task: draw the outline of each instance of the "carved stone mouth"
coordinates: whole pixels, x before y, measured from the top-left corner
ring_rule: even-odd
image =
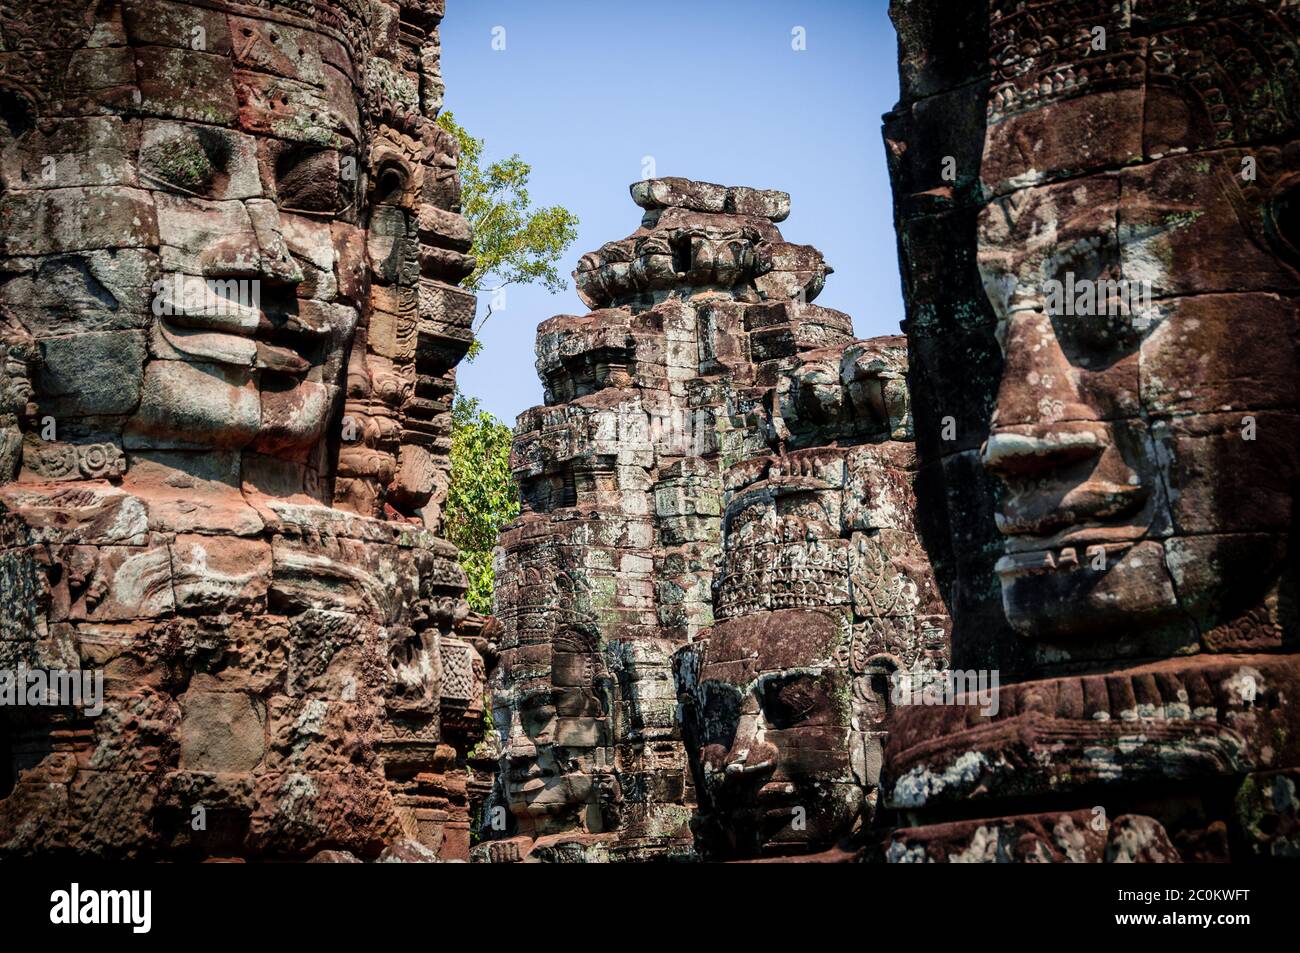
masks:
[[[524,781],[509,781],[506,786],[507,799],[519,810],[540,815],[562,812],[575,804],[586,801],[586,782],[590,781],[587,776],[576,773],[562,774],[546,773]]]
[[[809,791],[788,780],[774,781],[751,777],[743,778],[744,783],[729,777],[724,784],[720,776],[712,787],[712,797],[718,810],[735,819],[742,819],[755,823],[770,815],[787,815],[792,807],[808,807]],[[763,776],[770,776],[770,771]]]
[[[1133,516],[1141,511],[1150,496],[1149,488],[1140,484],[1129,485],[1102,480],[1089,480],[1081,484],[1061,486],[1057,492],[1047,492],[1037,487],[1012,492],[995,513],[995,521],[1000,533],[1008,537],[1027,536],[1043,537],[1053,533],[1058,538],[1083,532],[1085,527],[1109,524],[1113,527],[1120,520],[1126,528]]]
[[[1009,552],[998,560],[994,567],[999,576],[1011,577],[1040,572],[1069,572],[1081,569],[1098,569],[1099,550],[1105,550],[1105,566],[1109,567],[1118,562],[1139,540],[1134,538],[1124,539],[1090,539],[1081,532],[1072,545],[1065,545],[1014,552]]]
[[[764,807],[780,806],[796,802],[799,798],[799,787],[789,781],[773,781],[765,784],[757,791],[757,798]]]
[[[521,796],[525,796],[539,792],[547,788],[555,777],[551,775],[536,775],[525,780],[517,779],[512,779],[510,785],[511,793]]]
[[[174,275],[154,298],[158,332],[165,343],[183,356],[226,365],[254,367],[296,377],[304,375],[318,360],[320,348],[330,335],[330,329],[301,315],[292,287],[257,282],[255,294],[227,295],[228,283],[243,280],[208,276],[201,278]]]
[[[1014,535],[1006,537],[1003,551],[1009,555],[1029,554],[1056,551],[1068,547],[1078,548],[1081,553],[1085,548],[1097,545],[1130,545],[1148,536],[1150,527],[1140,524],[1125,523],[1116,525],[1096,524],[1077,524],[1068,526],[1056,533],[1049,535]]]
[[[308,356],[316,351],[315,343],[294,332],[278,329],[268,332],[259,329],[253,334],[224,330],[203,330],[175,323],[170,318],[160,318],[157,331],[168,345],[181,355],[204,361],[235,366],[252,367],[298,377],[310,370],[314,362]]]

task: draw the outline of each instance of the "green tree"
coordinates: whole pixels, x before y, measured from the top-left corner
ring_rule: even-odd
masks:
[[[502,160],[483,165],[484,140],[472,137],[447,110],[439,116],[437,123],[456,137],[460,147],[459,169],[462,186],[461,211],[473,228],[472,254],[478,259],[474,272],[462,283],[467,289],[490,296],[509,285],[539,283],[555,294],[565,289],[566,281],[557,268],[560,258],[576,238],[578,218],[562,206],[534,207],[527,188],[533,167],[516,154]],[[474,327],[476,338],[468,358],[473,361],[479,350],[477,335],[492,314],[491,297],[485,312]]]
[[[446,537],[460,549],[460,561],[469,579],[467,599],[473,610],[486,614],[491,612],[494,581],[492,554],[500,530],[519,514],[519,496],[509,468],[509,457],[512,438],[511,428],[480,408],[478,400],[458,395],[453,406],[453,421],[450,483],[445,515]]]
[[[534,207],[527,188],[532,169],[518,154],[484,166],[484,141],[468,134],[450,112],[443,112],[437,122],[457,139],[460,148],[459,169],[462,186],[461,210],[473,229],[472,253],[477,259],[476,269],[462,285],[486,298],[486,312],[476,322],[468,359],[472,361],[480,351],[478,335],[492,314],[492,296],[510,284],[540,284],[556,294],[567,285],[558,268],[559,260],[576,238],[578,219],[563,206]],[[445,515],[447,538],[460,548],[460,559],[469,579],[468,602],[476,612],[491,613],[494,583],[492,552],[499,531],[519,513],[518,491],[508,470],[512,428],[480,409],[478,400],[458,394],[454,402],[450,484]]]

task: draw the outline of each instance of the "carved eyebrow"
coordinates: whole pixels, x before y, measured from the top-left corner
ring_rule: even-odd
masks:
[[[750,691],[761,692],[768,686],[775,683],[780,687],[782,683],[788,683],[803,678],[819,679],[829,669],[834,667],[828,663],[817,665],[796,667],[777,671],[763,673],[757,676],[750,684]]]
[[[1130,236],[1128,240],[1141,240],[1186,227],[1206,213],[1203,206],[1187,203],[1164,202],[1146,206],[1144,210],[1149,210],[1165,219],[1160,223],[1125,221],[1121,219],[1118,229],[1120,234]]]

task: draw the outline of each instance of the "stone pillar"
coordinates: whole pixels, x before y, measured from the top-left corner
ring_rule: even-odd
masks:
[[[753,856],[815,852],[832,847],[870,819],[880,762],[883,677],[900,667],[944,667],[947,619],[915,536],[905,350],[901,339],[853,342],[849,316],[812,304],[830,270],[814,248],[786,243],[775,225],[789,214],[788,195],[674,179],[637,183],[631,194],[645,212],[639,231],[582,259],[575,278],[590,315],[553,317],[538,330],[538,364],[548,403],[520,416],[513,460],[523,491],[523,513],[501,538],[496,611],[504,628],[493,706],[503,752],[496,804],[507,823],[477,853],[484,860],[607,860]]]
[[[456,549],[439,537],[455,364],[468,347],[474,298],[454,286],[472,267],[455,169],[455,142],[432,124],[442,103],[437,44],[442,1],[328,0],[258,4],[126,0],[96,5],[58,0],[0,17],[0,317],[0,667],[102,678],[102,709],[86,700],[0,705],[0,853],[157,857],[303,858],[330,847],[368,857],[408,840],[415,855],[468,856],[469,827],[463,756],[481,730],[483,664],[474,647]]]
[[[736,462],[725,472],[721,562],[716,585],[716,626],[678,655],[683,721],[699,788],[698,846],[708,859],[798,858],[833,861],[855,857],[867,841],[874,823],[893,682],[903,678],[922,684],[943,677],[948,665],[948,614],[917,532],[915,486],[917,467],[906,381],[906,341],[896,336],[800,351],[759,364],[758,380],[774,382],[763,394],[757,433],[766,438],[765,451]]]

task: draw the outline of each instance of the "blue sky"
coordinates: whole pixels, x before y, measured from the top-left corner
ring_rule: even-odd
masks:
[[[880,118],[897,100],[896,46],[885,0],[592,0],[450,0],[442,27],[442,67],[447,86],[446,106],[472,134],[486,141],[487,160],[518,153],[534,167],[530,190],[534,203],[564,205],[580,217],[578,238],[561,263],[566,276],[582,254],[635,231],[641,213],[628,196],[628,185],[642,177],[643,158],[653,156],[657,174],[789,191],[793,213],[781,227],[787,240],[816,245],[835,269],[817,303],[850,313],[858,336],[898,333],[902,304]],[[482,356],[459,369],[460,389],[510,425],[519,412],[542,401],[532,354],[537,323],[556,314],[586,312],[571,283],[556,296],[539,287],[510,287],[504,311],[496,311],[484,330]],[[806,50],[792,50],[792,29],[804,27]],[[492,49],[496,27],[504,27],[505,50]]]

